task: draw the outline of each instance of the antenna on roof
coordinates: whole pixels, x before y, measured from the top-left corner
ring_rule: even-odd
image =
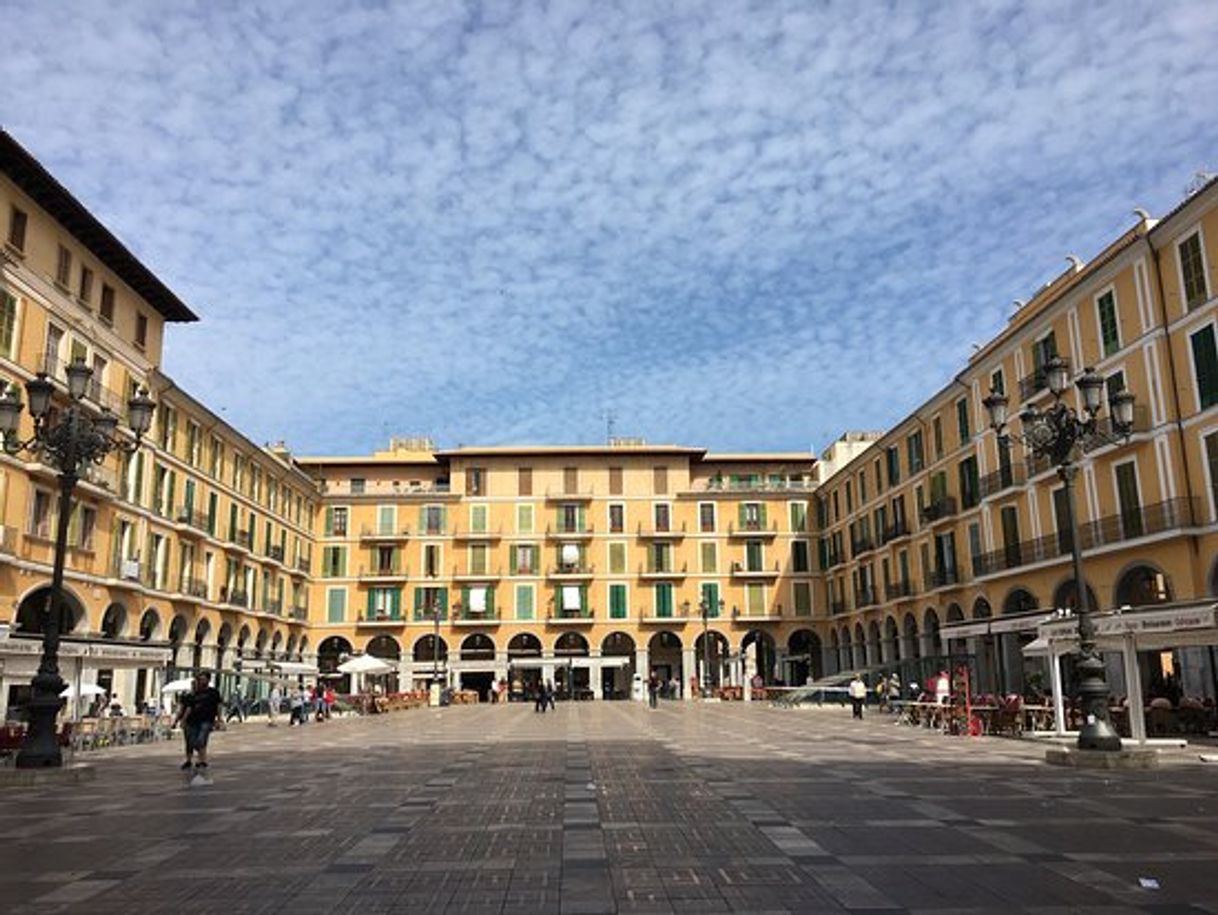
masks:
[[[606,425],[606,443],[611,444],[615,436],[616,417],[613,411],[607,409],[604,413],[604,417]]]
[[[1208,172],[1204,170],[1198,170],[1190,182],[1185,189],[1185,196],[1190,197],[1198,192],[1216,176],[1214,172]]]

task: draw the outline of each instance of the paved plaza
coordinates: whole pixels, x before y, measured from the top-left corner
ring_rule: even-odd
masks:
[[[966,911],[1218,912],[1218,767],[1172,761],[1156,772],[1100,774],[1046,767],[1042,747],[1025,740],[943,738],[875,714],[859,725],[842,709],[782,710],[760,705],[667,703],[654,713],[634,703],[567,704],[542,717],[523,705],[418,710],[292,729],[249,722],[214,737],[215,785],[189,789],[177,769],[178,743],[121,748],[89,754],[99,777],[84,786],[0,790],[0,909],[7,912],[172,913],[467,912],[472,913]]]

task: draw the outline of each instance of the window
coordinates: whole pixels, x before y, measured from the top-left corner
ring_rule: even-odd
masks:
[[[848,514],[853,511],[853,499],[852,495],[853,491],[851,480],[847,480],[844,485],[845,493],[846,512]]]
[[[1120,349],[1120,340],[1114,294],[1111,289],[1096,298],[1096,303],[1100,332],[1102,353],[1105,357],[1114,353]]]
[[[795,582],[793,585],[793,601],[795,614],[799,616],[810,616],[812,612],[811,584],[808,582]]]
[[[623,542],[613,542],[608,545],[608,561],[610,574],[626,574],[626,566],[627,544]]]
[[[966,509],[971,508],[978,504],[980,500],[979,474],[976,457],[971,456],[959,463],[959,482],[962,508]]]
[[[339,546],[328,546],[323,548],[323,577],[343,577],[346,573],[346,548]]]
[[[325,511],[325,517],[324,536],[342,537],[347,535],[348,510],[346,507],[327,507]]]
[[[909,469],[911,475],[921,470],[924,466],[924,459],[923,438],[920,430],[911,434],[907,439],[907,454]]]
[[[134,342],[136,346],[141,348],[146,347],[148,322],[146,315],[138,314],[136,320],[136,326]]]
[[[1178,245],[1178,249],[1185,303],[1188,308],[1193,308],[1205,302],[1209,298],[1199,231],[1195,232]]]
[[[352,495],[363,495],[366,491],[366,478],[352,478],[350,481],[350,491]]]
[[[655,494],[666,494],[668,491],[668,473],[666,467],[655,467],[653,470],[653,490]]]
[[[329,588],[327,592],[327,621],[331,623],[341,623],[345,621],[347,598],[347,590],[343,588]]]
[[[93,271],[86,266],[82,265],[80,269],[78,292],[78,298],[87,304],[91,301],[93,285]]]
[[[899,451],[896,446],[889,446],[886,450],[887,477],[888,487],[896,486],[900,481],[900,466]]]
[[[419,620],[432,620],[435,616],[442,620],[447,619],[447,610],[448,594],[447,589],[438,587],[421,587],[415,588],[414,597],[414,619]]]
[[[518,533],[532,533],[534,529],[534,513],[532,505],[518,505],[516,514],[517,526]]]
[[[1218,518],[1218,431],[1205,437],[1204,443],[1206,462],[1209,475],[1209,481],[1211,498],[1212,518]]]
[[[803,531],[807,529],[807,503],[803,502],[794,502],[789,505],[790,513],[790,523],[792,531]]]
[[[485,544],[471,544],[469,548],[469,573],[477,575],[486,574],[488,570],[488,546]]]
[[[659,583],[655,585],[654,605],[655,609],[655,616],[663,618],[668,618],[673,616],[673,585],[670,583]]]
[[[14,354],[17,308],[17,299],[4,289],[0,289],[0,354],[11,358]]]
[[[744,530],[764,530],[766,523],[766,515],[765,506],[759,502],[740,503],[740,528]]]
[[[63,329],[53,324],[49,324],[47,328],[45,350],[46,371],[50,374],[58,374],[59,370],[60,351],[64,334]]]
[[[655,530],[658,532],[669,532],[671,528],[671,506],[666,503],[661,503],[653,506]]]
[[[970,422],[967,398],[962,398],[957,401],[956,405],[957,421],[960,445],[962,446],[968,443],[971,437]]]
[[[511,573],[515,575],[532,575],[538,572],[537,560],[538,556],[536,546],[532,544],[518,544],[510,547],[509,552],[509,558]]]
[[[425,544],[423,547],[423,573],[425,577],[434,578],[440,574],[441,562],[441,548],[439,544]]]
[[[469,496],[481,496],[485,495],[485,470],[482,468],[477,468],[471,467],[466,470],[465,477],[466,487],[465,494]]]
[[[530,585],[517,585],[515,591],[515,610],[516,618],[520,620],[532,620],[534,616],[534,587]]]
[[[10,211],[8,242],[11,247],[19,251],[24,251],[28,218],[27,214],[16,206],[12,204]]]
[[[1112,397],[1125,389],[1125,378],[1123,370],[1118,370],[1105,378],[1105,388],[1106,398],[1111,402]]]
[[[628,611],[628,601],[627,586],[624,584],[611,584],[609,587],[609,607],[611,619],[626,619]]]
[[[621,495],[623,492],[623,471],[621,467],[609,467],[609,493],[612,495]]]
[[[430,535],[443,534],[445,526],[445,511],[444,506],[430,505],[422,507],[421,511],[420,526],[424,533]]]
[[[865,505],[868,499],[866,480],[866,472],[861,472],[858,477],[858,486],[860,506]]]
[[[57,262],[55,278],[56,283],[65,289],[69,286],[71,274],[72,260],[71,252],[62,245],[58,245]]]
[[[533,495],[533,488],[532,469],[527,467],[518,468],[518,495],[525,496]]]
[[[747,540],[745,546],[745,570],[753,572],[762,571],[764,559],[763,546],[762,542],[758,540]]]
[[[944,443],[941,417],[937,415],[933,418],[932,427],[934,450],[936,460],[942,458],[944,451]]]
[[[699,503],[699,528],[701,532],[714,532],[716,527],[716,512],[714,503]]]
[[[701,570],[703,573],[712,574],[717,572],[717,544],[713,542],[704,542],[700,544],[700,554]]]
[[[764,586],[759,583],[750,583],[746,585],[746,608],[749,615],[756,616],[765,615],[766,609]]]
[[[101,321],[107,325],[112,325],[114,320],[115,292],[113,288],[107,284],[103,283],[101,287],[101,293],[99,309],[99,317]]]
[[[1200,409],[1205,409],[1218,403],[1218,345],[1216,347],[1214,325],[1210,324],[1190,336],[1197,389]]]
[[[571,494],[578,494],[579,476],[577,467],[565,467],[563,473],[563,477],[564,493]]]
[[[613,503],[609,505],[609,528],[611,533],[620,533],[624,532],[624,505],[621,503]]]
[[[991,392],[998,394],[1005,394],[1005,381],[1002,369],[997,369],[991,374],[990,385]]]
[[[486,533],[488,525],[488,505],[470,505],[470,531],[476,533]]]
[[[1137,475],[1136,464],[1131,461],[1116,466],[1115,469],[1119,507],[1123,534],[1125,538],[1141,537],[1144,533]]]
[[[371,588],[368,592],[368,618],[375,620],[400,619],[400,588]]]
[[[806,573],[810,571],[810,551],[808,541],[798,540],[792,542],[792,570],[796,573]]]

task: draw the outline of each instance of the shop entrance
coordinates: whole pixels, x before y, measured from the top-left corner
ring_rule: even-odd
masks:
[[[479,702],[485,703],[490,701],[490,695],[494,680],[494,672],[461,672],[460,677],[460,685],[463,690],[476,690],[479,695]]]

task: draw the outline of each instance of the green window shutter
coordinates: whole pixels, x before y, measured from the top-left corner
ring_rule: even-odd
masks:
[[[373,588],[369,588],[366,595],[367,597],[367,604],[368,618],[374,617],[375,600],[377,589]]]
[[[495,609],[494,605],[495,589],[487,586],[486,591],[486,608],[488,615],[493,615]]]
[[[1218,403],[1218,348],[1215,341],[1214,325],[1210,325],[1190,336],[1196,377],[1200,408],[1204,409]]]
[[[333,507],[326,507],[324,514],[324,536],[333,536]]]
[[[70,509],[69,522],[68,543],[73,546],[77,545],[80,526],[80,508],[79,504],[73,504]]]
[[[759,515],[760,525],[762,529],[765,529],[767,525],[767,506],[764,502],[759,505]]]
[[[347,567],[347,547],[339,547],[336,551],[336,567],[338,576],[345,576]]]
[[[422,532],[426,530],[426,506],[421,506],[419,510],[418,531]]]
[[[463,587],[461,590],[461,605],[464,610],[468,611],[470,604],[470,591],[468,587]]]
[[[421,616],[424,609],[424,593],[422,588],[416,587],[414,590],[414,613],[417,618]]]
[[[518,568],[518,549],[516,545],[511,545],[509,549],[509,565],[510,573],[514,575],[517,574]]]
[[[174,505],[174,499],[176,483],[176,472],[170,471],[168,477],[168,481],[166,503],[166,514],[172,514]]]
[[[586,510],[583,506],[580,506],[577,511],[577,526],[578,530],[582,531],[586,529],[585,519]]]
[[[744,503],[740,503],[738,506],[738,515],[739,525],[742,529],[746,524],[746,509]]]
[[[440,531],[443,532],[447,530],[447,506],[441,506],[439,511],[440,521]]]
[[[448,609],[448,590],[442,588],[437,590],[437,605],[442,615],[446,614]]]

